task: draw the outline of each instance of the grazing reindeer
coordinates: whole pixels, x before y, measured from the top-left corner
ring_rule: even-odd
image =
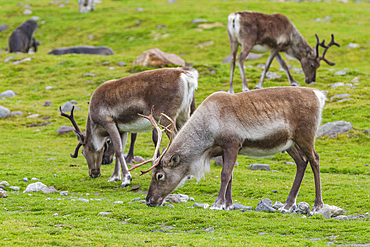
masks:
[[[69,47],[57,48],[52,50],[47,54],[58,55],[70,54],[72,53],[77,54],[81,54],[100,55],[114,55],[114,53],[112,49],[108,47],[104,46],[77,46],[73,47]]]
[[[90,11],[94,11],[95,7],[95,1],[93,0],[78,0],[79,6],[79,12],[82,13],[86,13]]]
[[[39,44],[35,39],[33,36],[38,26],[36,21],[32,20],[28,20],[24,22],[13,31],[8,40],[8,51],[11,53],[28,53],[30,48],[33,47],[35,53],[37,51],[37,47]]]
[[[324,56],[328,49],[333,45],[340,47],[338,43],[334,42],[334,37],[332,33],[332,40],[328,46],[325,45],[324,41],[320,43],[316,33],[317,40],[316,51],[312,49],[292,22],[285,16],[281,14],[273,14],[271,15],[255,12],[244,11],[232,13],[228,16],[228,23],[227,27],[232,55],[230,83],[230,88],[228,92],[233,93],[233,77],[235,66],[236,55],[238,50],[239,45],[241,45],[241,51],[239,55],[238,63],[242,79],[243,87],[243,91],[249,91],[244,71],[244,62],[251,51],[261,53],[272,51],[265,65],[264,71],[256,88],[262,88],[264,79],[273,59],[276,57],[277,61],[285,71],[288,77],[290,85],[299,86],[299,83],[293,79],[286,64],[278,52],[284,52],[290,56],[299,60],[305,75],[305,82],[309,84],[316,81],[316,72],[320,65],[320,61],[323,60],[332,66],[336,64],[328,61]],[[319,56],[319,46],[326,48],[322,56]]]
[[[254,157],[266,157],[285,150],[294,160],[297,166],[297,171],[293,185],[288,197],[282,209],[288,211],[295,202],[308,163],[309,161],[314,175],[316,196],[313,211],[319,210],[323,205],[321,190],[319,168],[319,156],[314,149],[315,136],[320,123],[325,100],[324,94],[318,90],[300,87],[275,87],[234,94],[222,92],[217,92],[209,96],[197,109],[185,125],[174,138],[160,158],[153,164],[152,179],[146,199],[147,206],[160,206],[168,195],[192,175],[199,181],[209,169],[211,157],[222,155],[224,164],[221,174],[221,186],[218,196],[211,209],[224,209],[228,210],[233,208],[231,189],[232,185],[232,173],[238,154],[246,155]]]
[[[123,176],[121,187],[130,185],[131,175],[127,168],[123,153],[127,138],[129,132],[134,133],[153,130],[153,128],[148,120],[142,118],[137,114],[149,114],[153,105],[155,110],[154,118],[158,123],[163,112],[175,121],[174,132],[183,126],[190,116],[190,109],[194,96],[194,92],[197,87],[198,72],[194,69],[178,69],[166,68],[142,72],[120,79],[107,81],[98,87],[91,96],[85,134],[81,132],[74,119],[72,110],[71,115],[67,115],[61,111],[61,115],[69,118],[74,126],[76,135],[79,142],[72,157],[77,157],[79,148],[83,145],[83,154],[86,159],[88,164],[90,177],[94,178],[100,176],[100,171],[106,138],[109,136],[113,144],[116,160],[114,172],[108,181],[117,181],[121,179],[120,169],[122,170]],[[161,123],[165,124],[169,121],[161,118]]]

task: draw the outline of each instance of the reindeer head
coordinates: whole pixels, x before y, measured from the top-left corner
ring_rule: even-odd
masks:
[[[332,33],[330,42],[327,46],[324,39],[321,43],[317,34],[315,34],[317,41],[316,47],[316,51],[314,53],[314,51],[311,47],[307,47],[306,53],[308,53],[300,60],[303,71],[305,75],[305,83],[309,84],[316,81],[316,72],[320,65],[321,60],[323,60],[328,64],[331,66],[335,65],[335,63],[329,62],[325,57],[325,55],[328,49],[333,45],[340,47],[339,43],[334,42],[334,36]],[[323,47],[325,49],[321,56],[319,56],[319,46]]]
[[[60,106],[59,111],[60,109],[61,115],[62,116],[67,117],[71,122],[75,129],[74,132],[79,142],[76,147],[75,150],[74,154],[69,154],[73,158],[77,158],[78,156],[78,152],[81,146],[83,146],[83,150],[82,152],[88,164],[89,172],[90,177],[93,178],[99,177],[101,174],[100,169],[102,161],[105,148],[106,145],[102,145],[104,146],[99,150],[96,149],[93,145],[92,141],[89,141],[87,136],[82,133],[79,128],[75,120],[73,115],[74,107],[72,108],[70,116],[62,111]]]

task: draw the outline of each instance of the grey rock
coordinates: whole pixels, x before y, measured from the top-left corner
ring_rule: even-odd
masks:
[[[175,206],[171,204],[165,204],[165,206],[174,208]]]
[[[58,133],[62,135],[63,134],[65,134],[73,131],[74,129],[74,127],[68,126],[63,126],[59,127],[56,131]]]
[[[354,83],[359,83],[359,81],[360,77],[356,77],[352,79],[351,82]]]
[[[359,44],[353,43],[349,43],[346,48],[349,49],[353,49],[358,48],[361,46]]]
[[[0,189],[5,189],[5,186],[4,185],[0,185]]]
[[[15,56],[11,56],[7,58],[4,60],[4,63],[11,61],[14,57],[15,59]]]
[[[195,208],[196,207],[200,207],[205,209],[209,208],[209,204],[205,203],[194,203],[193,207]]]
[[[99,212],[98,215],[103,216],[107,215],[111,215],[113,213],[109,212]]]
[[[287,162],[284,164],[293,165],[297,165],[293,162]]]
[[[62,196],[68,196],[68,191],[60,191],[59,195],[60,194]]]
[[[12,113],[11,111],[11,116],[22,116],[23,114],[23,112],[19,111],[13,111]]]
[[[281,206],[282,208],[284,204],[279,201],[276,201],[274,205],[272,205],[273,208],[277,210],[281,208]]]
[[[27,57],[29,58],[26,58],[19,60],[13,62],[13,64],[17,65],[18,64],[25,62],[31,61],[31,57]]]
[[[73,106],[74,106],[75,111],[76,110],[80,110],[81,112],[81,109],[77,106],[69,101],[65,102],[61,107],[62,111],[65,112],[71,111]]]
[[[263,199],[258,203],[256,209],[255,207],[255,211],[261,211],[274,212],[276,211],[273,207],[272,203],[270,199],[266,198],[267,199]]]
[[[275,79],[283,77],[282,76],[274,72],[268,71],[266,74],[266,78],[269,79],[273,79],[271,80]],[[261,74],[262,76],[263,71]]]
[[[36,21],[42,20],[41,19],[41,18],[37,16],[33,16],[29,19]]]
[[[370,134],[370,129],[368,129],[363,132],[366,134]]]
[[[45,107],[53,106],[52,102],[47,100],[47,101],[44,102],[43,105]]]
[[[28,178],[26,177],[24,178],[20,181],[27,182],[28,182]]]
[[[52,217],[56,217],[60,214],[56,213],[51,216]]]
[[[94,73],[85,73],[84,72],[83,77],[92,76],[90,77],[94,77],[97,75]]]
[[[9,183],[6,181],[2,181],[1,183],[0,181],[0,185],[9,186]]]
[[[196,200],[192,197],[189,197],[189,201],[195,202],[194,201]]]
[[[187,202],[189,200],[189,196],[182,194],[170,194],[165,198],[165,202],[170,203],[180,203]]]
[[[89,203],[89,200],[87,199],[80,198],[76,200],[79,201]]]
[[[119,62],[118,64],[119,66],[123,66],[127,64],[124,62]]]
[[[6,118],[10,116],[10,111],[9,109],[5,107],[0,105],[0,118]]]
[[[46,185],[41,182],[37,182],[35,183],[29,184],[26,189],[26,190],[22,192],[24,193],[33,192],[37,192],[43,190],[41,189],[47,187]]]
[[[332,100],[338,98],[345,98],[350,96],[351,95],[346,93],[344,94],[338,94],[331,97],[330,96],[330,100]]]
[[[317,137],[326,136],[330,136],[335,135],[341,133],[345,133],[352,129],[353,129],[351,122],[341,121],[336,121],[334,122],[330,122],[323,125],[319,127],[319,128],[316,135]]]
[[[292,213],[303,214],[309,214],[310,212],[310,207],[308,203],[304,202],[301,202],[292,206],[291,211]]]
[[[114,201],[113,203],[119,204],[123,204],[123,201]]]
[[[31,181],[39,181],[41,179],[35,178],[31,178]]]
[[[167,0],[168,3],[176,3],[178,1],[176,0]]]
[[[202,229],[203,231],[208,232],[215,232],[215,231],[214,227],[210,227]]]
[[[346,99],[342,99],[337,101],[338,103],[346,101],[352,100],[352,98],[344,98]]]
[[[50,186],[46,187],[45,187],[41,189],[42,192],[47,194],[50,193],[57,193],[58,192],[54,187]]]
[[[137,198],[135,198],[131,200],[131,202],[135,202],[141,200],[141,198],[139,197]]]
[[[354,85],[351,83],[346,83],[338,82],[333,84],[332,83],[331,87],[334,88],[342,86],[349,86],[350,87]]]
[[[192,22],[193,23],[195,24],[200,23],[204,23],[208,21],[206,19],[202,19],[196,18],[197,19],[193,19]]]
[[[251,170],[265,170],[270,171],[270,165],[266,164],[262,164],[257,163],[253,164],[252,164],[248,166],[248,169]]]
[[[18,186],[10,186],[9,188],[15,191],[19,191],[20,189],[20,187]]]
[[[144,8],[139,7],[138,9],[137,7],[137,11],[141,12],[144,11]]]
[[[349,220],[349,218],[348,217],[344,215],[342,215],[334,217],[335,220]]]
[[[341,71],[337,71],[333,74],[338,75],[344,75],[348,72],[345,70],[339,70]]]
[[[0,26],[0,32],[4,31],[8,29],[8,25],[4,23],[3,22]]]
[[[27,118],[38,118],[39,116],[39,114],[32,114],[26,117]]]
[[[344,210],[340,208],[333,205],[330,205],[324,204],[323,208],[316,212],[316,214],[322,215],[325,219],[329,219],[333,217],[336,217],[343,214],[344,212]]]
[[[8,195],[6,191],[0,191],[0,198],[4,198],[8,197]]]
[[[15,97],[16,95],[14,91],[12,90],[7,90],[3,92],[0,94],[0,97]]]
[[[250,211],[252,210],[252,206],[246,206],[239,204],[233,204],[233,210],[242,210],[243,212],[246,211]]]
[[[33,12],[29,9],[25,9],[22,13],[22,14],[27,15],[31,15]]]

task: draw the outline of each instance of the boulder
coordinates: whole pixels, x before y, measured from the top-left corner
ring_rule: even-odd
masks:
[[[12,90],[8,90],[3,92],[0,94],[0,97],[12,97],[16,96],[15,92]]]
[[[164,52],[157,48],[155,48],[145,51],[139,56],[136,59],[133,63],[133,66],[138,65],[140,65],[146,67],[162,67],[168,65],[178,65],[184,67],[185,67],[185,61],[180,57],[175,54],[168,53]]]
[[[353,129],[351,122],[341,121],[337,121],[333,122],[330,122],[323,125],[319,128],[316,135],[317,137],[326,136],[335,136],[340,133],[345,133],[352,129]]]
[[[60,134],[65,134],[73,131],[74,129],[74,127],[68,126],[62,126],[60,127],[55,131]]]
[[[0,105],[0,118],[7,118],[10,114],[10,110],[7,108]]]
[[[277,211],[273,208],[272,201],[270,199],[266,198],[264,199],[263,199],[258,203],[256,208],[255,211],[262,211],[273,212]]]
[[[248,169],[251,170],[265,170],[270,171],[270,166],[267,164],[262,164],[254,163],[256,164],[252,164],[248,166]]]

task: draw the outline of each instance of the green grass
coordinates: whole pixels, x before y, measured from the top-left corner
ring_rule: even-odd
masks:
[[[96,87],[107,80],[127,76],[144,68],[130,66],[135,58],[145,50],[156,47],[164,51],[180,55],[200,72],[199,87],[196,93],[196,101],[198,105],[212,92],[228,89],[230,66],[220,61],[230,53],[226,27],[228,13],[240,10],[250,10],[268,13],[280,12],[288,16],[311,45],[315,44],[315,33],[327,41],[333,32],[341,48],[333,47],[328,51],[327,58],[337,64],[333,67],[324,64],[319,68],[316,83],[308,86],[327,91],[329,97],[341,93],[351,93],[350,101],[329,100],[326,104],[323,115],[323,123],[340,120],[351,121],[354,129],[335,138],[323,137],[316,139],[316,149],[320,156],[323,199],[325,203],[343,208],[347,215],[370,212],[370,135],[362,132],[370,127],[369,54],[369,34],[368,3],[308,2],[230,1],[180,0],[171,4],[164,0],[128,1],[106,0],[96,6],[96,11],[85,14],[79,14],[77,1],[70,1],[63,8],[50,4],[50,0],[24,1],[0,0],[1,23],[6,23],[10,28],[0,34],[0,93],[11,88],[18,95],[13,98],[0,98],[0,104],[14,111],[22,111],[24,115],[0,119],[0,179],[25,189],[28,183],[19,181],[25,177],[39,179],[45,184],[70,193],[65,197],[58,194],[28,193],[9,193],[9,198],[0,198],[0,245],[5,246],[214,246],[326,246],[329,241],[338,244],[370,244],[370,219],[345,221],[327,220],[319,216],[304,218],[289,214],[233,211],[216,211],[189,208],[193,203],[176,204],[172,207],[150,208],[131,199],[145,196],[120,187],[120,183],[107,183],[114,165],[102,166],[102,176],[96,179],[89,178],[87,164],[82,156],[75,159],[68,157],[77,143],[74,134],[60,135],[55,132],[59,126],[71,124],[59,115],[58,107],[68,100],[77,100],[82,111],[75,111],[76,120],[83,130],[86,122],[89,98]],[[243,156],[238,157],[239,166],[234,169],[233,190],[234,202],[255,207],[262,198],[285,202],[295,175],[295,166],[284,164],[292,159],[286,154],[279,154],[272,158],[254,159]],[[21,23],[30,17],[21,14],[26,4],[32,5],[33,16],[41,17],[35,38],[42,43],[37,54],[6,54],[4,50],[10,33]],[[183,193],[195,198],[196,202],[212,204],[218,194],[221,168],[211,163],[211,172],[201,182],[190,181],[174,193]],[[88,56],[76,55],[52,56],[47,54],[51,49],[77,45],[102,45],[112,47],[115,56]],[[308,168],[297,200],[308,202],[312,207],[314,200],[313,173]],[[257,84],[262,70],[254,66],[265,63],[268,53],[260,59],[246,62],[246,73],[251,89]],[[149,158],[154,151],[149,132],[137,135],[136,154]],[[265,80],[264,87],[289,85],[284,72],[278,71],[279,66],[275,60],[271,70],[282,75],[281,79]],[[202,31],[191,21],[196,18],[207,19],[209,23],[222,22],[224,26]],[[150,176],[139,176],[139,171],[133,171],[133,185],[140,184],[143,191],[148,189]],[[270,164],[276,172],[250,171],[245,168],[255,162]],[[350,83],[356,77],[360,78],[353,89],[346,87],[330,88],[334,82]],[[240,73],[236,70],[233,90],[241,92]],[[13,61],[31,57],[31,61],[18,64],[3,61],[13,55]],[[304,75],[291,71],[294,78],[303,85]],[[53,122],[47,126],[27,127],[34,123]],[[348,50],[348,43],[358,43],[361,48]],[[333,72],[347,68],[345,76],[336,76]],[[200,48],[196,45],[213,40],[213,45]],[[42,107],[46,100],[52,101],[53,107]],[[99,201],[81,202],[78,198],[103,200]],[[298,61],[287,61],[292,66],[300,68]],[[31,114],[41,114],[37,119],[25,118]],[[328,15],[331,19],[317,23],[316,18],[325,19]],[[106,216],[99,216],[98,212],[112,212]],[[83,76],[84,73],[95,73],[95,77]],[[156,25],[166,25],[167,29],[157,29]],[[156,37],[165,34],[169,37],[152,40]],[[127,65],[117,66],[122,60]],[[142,12],[137,11],[138,7],[145,8]],[[114,201],[124,201],[120,205]]]

